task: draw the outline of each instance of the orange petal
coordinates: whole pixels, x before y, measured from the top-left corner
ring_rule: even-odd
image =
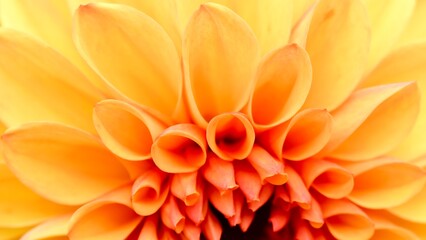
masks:
[[[199,240],[201,236],[201,228],[197,226],[193,223],[191,221],[187,221],[185,224],[185,226],[182,233],[186,238],[186,239],[191,240]]]
[[[207,212],[208,206],[208,200],[204,190],[200,195],[198,200],[194,205],[185,207],[186,216],[195,224],[198,226],[205,218]]]
[[[312,187],[320,193],[328,198],[339,199],[345,197],[350,194],[354,186],[354,180],[353,175],[349,171],[337,164],[333,163],[329,161],[318,159],[309,159],[300,162],[298,166],[299,172],[306,185],[308,188]]]
[[[49,201],[41,197],[33,192],[19,181],[9,170],[5,164],[0,163],[0,227],[15,228],[27,227],[41,222],[53,216],[73,211],[75,208],[60,205]]]
[[[116,97],[133,99],[137,102],[157,110],[171,117],[180,98],[182,86],[180,62],[179,57],[173,42],[161,26],[150,17],[130,7],[122,5],[102,3],[79,6],[81,7],[76,11],[74,29],[76,43],[82,55],[93,68],[110,83],[109,87],[116,92]]]
[[[67,214],[68,215],[63,215],[52,218],[40,224],[33,228],[20,238],[21,240],[44,239],[53,239],[51,240],[60,239],[66,239],[68,232],[68,223],[70,219],[71,215]]]
[[[243,206],[246,204],[245,198],[242,192],[237,190],[238,191],[232,191],[233,199],[233,204],[235,212],[235,215],[231,216],[232,217],[227,218],[228,222],[231,227],[235,227],[237,225],[241,223],[241,218]]]
[[[245,159],[250,153],[255,140],[255,133],[253,127],[250,122],[246,117],[246,116],[240,113],[224,113],[212,118],[208,124],[206,131],[207,142],[211,150],[223,160]]]
[[[171,173],[182,173],[195,171],[205,164],[207,152],[206,151],[207,147],[204,130],[193,124],[178,124],[166,129],[155,141],[152,146],[151,153],[153,160],[157,167],[166,172]]]
[[[132,195],[131,197],[133,209],[140,215],[147,216],[152,214],[158,211],[165,201],[168,195],[169,191],[169,184],[164,173],[156,169],[150,169],[138,178],[136,180],[133,185],[132,190]]]
[[[290,202],[298,204],[301,208],[305,209],[309,209],[311,206],[312,197],[302,179],[298,173],[290,166],[286,166],[286,172],[288,176],[288,181],[286,185],[290,198]]]
[[[270,130],[264,134],[261,138],[262,145],[275,154],[279,159],[283,158],[293,160],[302,160],[312,156],[317,153],[326,145],[330,138],[332,129],[333,120],[330,114],[326,110],[320,109],[306,109],[295,116],[288,122]]]
[[[25,184],[39,194],[57,203],[76,205],[84,203],[129,181],[129,176],[126,170],[114,156],[101,143],[96,137],[80,130],[62,125],[47,123],[35,123],[21,126],[17,129],[7,131],[2,137],[5,159],[14,174]]]
[[[426,132],[426,98],[422,96],[426,93],[426,70],[424,67],[426,64],[426,42],[415,44],[413,44],[397,49],[386,57],[365,79],[361,87],[364,87],[397,82],[412,81],[416,80],[422,97],[420,99],[420,112],[413,128],[408,136],[397,148],[393,150],[392,155],[408,160],[416,158],[426,153],[426,135],[422,133]]]
[[[368,212],[368,215],[374,223],[375,229],[375,233],[371,239],[374,240],[388,239],[397,240],[408,240],[406,239],[415,240],[420,240],[420,238],[407,228],[405,228],[394,223],[388,218],[386,216],[379,213],[374,213]]]
[[[365,239],[369,239],[373,236],[374,232],[374,224],[364,212],[359,208],[357,206],[346,200],[324,200],[321,204],[321,206],[325,220],[326,225],[328,229],[333,236],[338,239],[346,239],[350,240]]]
[[[131,192],[131,185],[127,185],[117,189],[98,199],[83,206],[74,213],[69,223],[69,231],[68,235],[70,239],[103,239],[107,240],[111,239],[125,239],[137,226],[141,221],[143,217],[135,213],[132,208],[130,200]]]
[[[289,222],[291,217],[291,213],[288,208],[284,207],[281,200],[277,199],[279,200],[273,202],[273,203],[268,221],[272,224],[272,228],[273,232],[277,232],[283,229]]]
[[[324,219],[322,211],[320,206],[317,200],[314,199],[316,198],[312,198],[311,205],[312,206],[308,209],[301,209],[301,213],[300,214],[301,218],[306,220],[309,221],[310,225],[314,228],[318,229],[322,227],[324,223]]]
[[[197,172],[192,172],[190,173],[180,173],[173,175],[171,182],[171,191],[173,195],[184,202],[186,206],[192,206],[196,204],[199,199],[201,193],[202,193],[198,183],[201,180],[197,180]]]
[[[368,70],[373,69],[378,62],[389,52],[400,37],[408,23],[413,12],[417,0],[394,1],[390,2],[386,0],[364,0],[371,24],[371,43],[368,62]]]
[[[12,240],[18,239],[29,230],[31,229],[31,227],[17,228],[4,228],[0,227],[0,237],[1,239]]]
[[[221,225],[219,221],[210,210],[207,213],[206,218],[205,220],[201,226],[202,232],[206,239],[213,240],[220,240],[221,238],[222,233],[222,229]]]
[[[341,159],[350,160],[361,160],[370,159],[384,154],[390,151],[406,137],[414,125],[419,109],[419,103],[420,95],[416,84],[412,82],[410,83],[398,83],[364,89],[355,92],[342,106],[337,109],[332,114],[335,121],[332,137],[326,149],[334,148],[338,146],[329,156]]]
[[[403,45],[416,42],[421,42],[426,40],[426,30],[423,23],[426,21],[426,2],[424,1],[416,1],[415,8],[413,13],[411,16],[410,20],[406,26],[403,33],[401,35],[398,45]]]
[[[262,183],[268,182],[274,185],[281,185],[287,182],[287,175],[284,171],[284,164],[282,160],[277,159],[269,154],[267,151],[258,145],[254,145],[252,151],[246,160],[250,163],[260,176]]]
[[[399,217],[413,222],[422,223],[426,223],[426,207],[424,203],[425,203],[426,197],[426,186],[423,186],[422,190],[416,195],[412,198],[405,202],[403,204],[393,208],[389,209],[388,210],[393,214]]]
[[[233,190],[239,187],[235,182],[234,166],[232,162],[226,161],[221,159],[212,153],[209,153],[207,159],[206,164],[203,166],[202,171],[203,177],[211,184],[215,187],[222,193],[229,190]]]
[[[255,212],[256,211],[261,207],[266,204],[274,192],[275,186],[274,186],[271,184],[267,183],[262,186],[262,187],[259,194],[259,199],[258,201],[254,201],[248,202],[248,207],[251,211]]]
[[[256,84],[253,95],[251,96],[248,108],[248,114],[253,122],[256,129],[263,130],[276,126],[286,121],[296,113],[302,106],[308,94],[311,85],[312,77],[312,71],[308,54],[301,48],[295,44],[290,44],[271,53],[261,62],[256,75]]]
[[[233,198],[233,191],[227,191],[221,194],[219,191],[212,187],[209,187],[207,190],[209,201],[213,206],[227,218],[232,217],[235,215],[235,208]]]
[[[401,162],[391,158],[380,158],[369,161],[350,164],[344,167],[354,174],[354,188],[348,198],[355,203],[361,206],[372,209],[381,209],[394,207],[403,204],[420,192],[426,181],[426,173],[419,167],[412,164]]]
[[[312,86],[304,107],[317,107],[326,108],[330,111],[340,105],[350,94],[359,82],[364,71],[364,66],[368,56],[370,36],[369,32],[368,17],[365,9],[360,1],[344,0],[324,0],[319,2],[315,10],[307,39],[306,48],[312,63],[313,75]]]
[[[262,182],[259,175],[253,167],[246,161],[235,161],[234,164],[235,174],[235,178],[236,182],[241,190],[245,196],[248,202],[255,201],[259,201],[259,196],[262,186]]]
[[[203,4],[196,13],[195,12],[186,29],[183,46],[183,59],[186,78],[185,87],[187,93],[189,108],[195,122],[201,126],[207,126],[207,122],[215,116],[221,113],[239,111],[247,103],[253,83],[253,76],[258,57],[256,38],[244,20],[230,10],[222,6],[213,3]]]
[[[178,234],[182,232],[184,228],[185,224],[185,217],[179,208],[178,204],[176,200],[173,196],[170,196],[166,201],[161,209],[160,213],[161,215],[161,219],[163,223],[167,228],[171,229],[177,233]]]
[[[146,239],[153,240],[158,240],[157,228],[158,224],[158,214],[153,214],[155,215],[148,216],[144,218],[144,221],[142,227],[140,231],[138,240],[142,240]]]
[[[247,231],[249,228],[254,219],[255,215],[253,211],[250,209],[249,209],[247,204],[244,204],[243,207],[241,214],[241,219],[240,228],[242,232],[247,232]]]
[[[143,109],[138,108],[127,103],[115,100],[104,100],[97,104],[95,107],[93,115],[95,126],[103,142],[113,153],[122,158],[129,160],[145,160],[151,158],[151,146],[154,140],[166,127],[166,125],[157,119],[151,114]]]
[[[45,45],[21,33],[6,29],[1,29],[0,34],[0,85],[8,87],[0,87],[0,99],[2,99],[0,106],[0,111],[1,119],[7,126],[16,126],[29,121],[54,121],[73,125],[94,132],[94,128],[90,118],[94,104],[102,98],[100,92],[92,86],[81,72],[72,65],[62,56]]]

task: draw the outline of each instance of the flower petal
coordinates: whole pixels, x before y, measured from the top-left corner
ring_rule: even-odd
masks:
[[[365,79],[361,87],[373,86],[383,84],[408,81],[416,81],[422,96],[420,100],[420,112],[414,126],[409,135],[392,153],[393,155],[406,160],[414,159],[426,153],[426,135],[422,133],[426,132],[426,97],[423,97],[426,92],[426,63],[426,43],[413,44],[397,49],[386,57]]]
[[[85,132],[62,125],[46,123],[26,124],[16,130],[8,130],[2,137],[6,162],[17,177],[34,191],[46,198],[58,203],[75,205],[84,203],[130,180],[127,171],[120,163],[100,142],[97,138]]]
[[[360,206],[372,209],[384,209],[398,206],[406,202],[421,191],[426,181],[426,172],[419,167],[412,164],[401,162],[391,158],[381,158],[373,160],[349,164],[343,167],[346,168],[354,174],[354,189],[348,197],[350,200]]]
[[[221,224],[214,214],[210,211],[208,211],[206,215],[206,219],[201,226],[203,235],[207,238],[205,239],[214,240],[220,240],[222,235],[222,229]]]
[[[329,155],[335,158],[349,160],[361,160],[370,159],[387,153],[400,143],[409,133],[415,123],[419,110],[419,101],[420,97],[416,83],[411,82],[409,83],[398,83],[363,89],[356,92],[340,107],[331,113],[335,121],[332,137],[326,149],[335,148]]]
[[[209,147],[214,153],[224,160],[245,159],[251,152],[255,139],[255,132],[251,123],[246,117],[246,116],[240,113],[225,113],[216,116],[209,122],[206,131],[206,136]]]
[[[266,150],[261,147],[257,145],[254,145],[251,153],[247,158],[247,160],[253,167],[258,173],[261,179],[262,183],[268,182],[274,185],[281,185],[287,182],[288,177],[284,170],[284,164],[282,160],[277,159],[269,154]]]
[[[312,72],[309,57],[305,51],[296,44],[291,44],[277,50],[266,56],[259,66],[256,78],[256,85],[252,96],[251,96],[248,108],[248,115],[253,122],[256,129],[264,129],[273,127],[286,121],[296,113],[302,106],[308,94],[311,85],[312,77]]]
[[[66,213],[74,210],[74,208],[57,204],[49,201],[37,195],[19,181],[8,169],[4,164],[0,163],[0,227],[16,228],[25,227],[37,224],[47,219],[56,215]]]
[[[403,32],[409,21],[414,9],[417,0],[400,0],[396,1],[378,0],[363,0],[365,3],[371,23],[371,41],[367,71],[373,69],[376,64],[390,51]]]
[[[416,236],[413,232],[408,229],[398,225],[394,223],[386,217],[376,213],[374,214],[368,211],[368,215],[374,223],[375,227],[375,232],[372,238],[370,239],[375,240],[389,239],[396,240],[408,240],[406,239],[415,240],[420,240],[420,238]]]
[[[103,239],[108,240],[125,239],[136,227],[141,221],[143,217],[135,213],[132,208],[130,203],[131,189],[130,185],[126,185],[115,190],[83,206],[74,213],[69,223],[69,231],[68,236],[71,240],[76,239]]]
[[[235,209],[233,197],[233,191],[227,191],[221,194],[217,189],[210,186],[206,190],[208,194],[209,203],[210,203],[222,214],[227,218],[233,217],[236,213],[235,214]]]
[[[202,189],[200,187],[197,171],[195,172],[174,174],[171,181],[171,191],[173,195],[177,198],[181,200],[185,203],[185,206],[192,206],[196,204],[199,200],[202,193]]]
[[[298,204],[301,208],[305,209],[309,209],[311,206],[312,197],[301,177],[292,167],[288,166],[286,166],[286,172],[288,175],[288,183],[284,186],[287,188],[289,195],[290,199],[290,203],[294,203]]]
[[[229,190],[234,190],[239,187],[235,182],[234,166],[232,162],[223,160],[219,158],[213,154],[208,154],[206,163],[202,169],[202,173],[205,180],[214,186],[218,190],[222,193]]]
[[[403,33],[401,35],[398,45],[403,45],[416,42],[421,42],[426,40],[426,29],[423,24],[426,20],[426,2],[422,0],[418,0],[420,1],[416,1],[415,9],[414,10],[413,14],[412,14],[409,22],[405,28]]]
[[[152,146],[151,153],[154,162],[158,168],[165,172],[172,173],[182,173],[195,171],[205,164],[207,153],[207,145],[205,137],[205,132],[197,126],[192,124],[178,124],[168,128],[156,139]]]
[[[211,118],[221,113],[239,111],[247,103],[253,83],[253,74],[257,63],[258,55],[256,39],[253,33],[247,24],[240,17],[230,10],[222,6],[213,3],[204,4],[195,12],[186,29],[183,46],[183,57],[185,73],[187,79],[185,82],[185,89],[188,95],[188,102],[190,110],[195,122],[200,125],[205,127]]]
[[[80,6],[76,14],[74,29],[76,44],[84,57],[93,68],[110,83],[110,87],[117,92],[116,97],[132,99],[142,104],[157,110],[168,116],[172,116],[181,93],[182,86],[180,62],[178,54],[172,41],[168,35],[157,22],[145,14],[127,6],[103,3]]]
[[[4,228],[0,227],[0,237],[1,239],[10,240],[14,240],[18,239],[25,233],[32,228],[28,227],[20,228]]]
[[[66,214],[68,215],[63,215],[52,218],[40,224],[33,228],[24,235],[20,240],[45,239],[50,239],[54,240],[67,239],[68,229],[68,221],[70,220],[71,214]]]
[[[367,59],[370,38],[367,13],[362,4],[359,0],[323,0],[318,3],[310,27],[306,47],[311,59],[313,71],[313,76],[312,87],[304,107],[326,107],[330,112],[344,101],[353,90],[361,79],[364,70],[364,66]]]
[[[30,121],[48,120],[61,122],[80,127],[84,129],[94,131],[93,125],[90,120],[90,116],[93,107],[96,102],[101,99],[101,95],[87,80],[83,75],[62,56],[45,45],[21,33],[1,28],[0,35],[0,85],[3,86],[0,90],[0,100],[1,98],[0,111],[1,119],[7,126],[15,126]]]
[[[98,103],[95,107],[93,115],[95,127],[103,142],[113,153],[122,158],[129,160],[145,160],[151,158],[151,146],[154,140],[166,127],[166,125],[157,119],[151,114],[143,109],[131,105],[127,103],[115,100],[105,100]]]
[[[256,171],[248,161],[234,161],[235,179],[238,185],[240,190],[242,191],[246,198],[247,202],[256,201],[260,201],[259,197],[262,186],[262,181],[259,175]]]
[[[160,211],[161,217],[162,223],[163,221],[164,226],[174,231],[178,234],[182,232],[185,225],[185,217],[181,211],[178,205],[177,201],[171,194],[162,207]],[[166,239],[168,238],[164,238],[162,239]]]

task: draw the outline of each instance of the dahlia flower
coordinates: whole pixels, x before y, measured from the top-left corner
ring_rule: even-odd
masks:
[[[1,5],[0,56],[0,129],[1,133],[0,182],[0,239],[103,239],[304,239],[426,239],[426,96],[426,1],[422,0],[277,0],[157,1],[117,0],[89,2],[77,0],[4,0]]]

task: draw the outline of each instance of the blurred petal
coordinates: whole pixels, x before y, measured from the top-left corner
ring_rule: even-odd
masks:
[[[161,134],[155,141],[152,146],[151,153],[154,162],[158,168],[167,173],[182,173],[195,171],[205,164],[207,153],[207,144],[205,138],[205,131],[200,128],[196,125],[190,124],[177,124],[164,130]]]
[[[4,228],[0,227],[0,239],[7,240],[15,240],[20,238],[23,234],[27,232],[31,229],[30,227],[18,228]]]
[[[426,132],[426,96],[426,68],[423,66],[426,66],[426,43],[413,44],[397,49],[386,57],[365,79],[361,87],[373,86],[390,83],[409,81],[416,81],[422,97],[420,99],[420,112],[413,128],[410,134],[392,153],[394,155],[405,160],[414,159],[426,153],[426,135],[423,133]]]
[[[312,71],[309,58],[305,50],[295,44],[291,44],[277,50],[266,56],[266,58],[261,62],[257,72],[255,89],[253,94],[250,99],[248,110],[249,116],[254,123],[255,129],[264,129],[273,127],[286,121],[296,113],[302,106],[310,89],[312,78]]]
[[[7,131],[2,137],[4,148],[5,159],[12,171],[21,181],[43,197],[58,203],[76,205],[84,203],[130,180],[127,171],[120,163],[100,142],[96,137],[80,130],[62,125],[43,123],[26,124],[18,129]]]
[[[36,37],[42,40],[65,56],[71,62],[82,71],[93,84],[104,92],[109,94],[105,84],[101,79],[87,64],[78,53],[73,42],[71,34],[72,11],[68,6],[67,1],[33,0],[24,0],[10,1],[6,0],[1,2],[3,11],[0,16],[1,18],[2,26],[15,29]]]
[[[314,4],[315,0],[294,0],[293,3],[293,25],[299,21],[313,4]]]
[[[313,71],[313,78],[312,87],[304,107],[326,107],[330,112],[344,101],[353,90],[361,79],[364,70],[364,66],[367,59],[370,39],[368,21],[368,17],[363,5],[359,0],[322,0],[317,6],[311,23],[306,46],[307,51],[311,59]]]
[[[60,205],[49,201],[37,195],[19,181],[8,169],[4,164],[0,163],[0,227],[17,228],[25,227],[37,224],[53,216],[69,212],[74,210],[74,208]]]
[[[339,159],[352,160],[361,160],[370,159],[387,153],[400,143],[409,133],[415,123],[419,110],[419,94],[417,85],[412,82],[404,83],[391,84],[359,90],[354,93],[342,106],[335,110],[332,114],[335,121],[332,137],[326,149],[336,148],[328,155]]]
[[[410,19],[401,36],[399,40],[398,45],[403,45],[416,42],[421,42],[426,40],[426,29],[424,26],[424,22],[426,22],[426,1],[422,0],[417,0],[415,6],[414,12],[412,14]]]
[[[94,131],[93,125],[90,119],[93,106],[101,97],[100,93],[93,87],[81,73],[64,58],[59,54],[41,43],[21,33],[5,29],[0,29],[0,86],[0,97],[1,101],[0,106],[0,111],[1,119],[7,126],[15,126],[29,121],[50,120],[69,124],[80,127],[84,129]]]
[[[257,45],[255,36],[247,24],[240,17],[230,10],[217,4],[210,3],[202,5],[194,14],[187,27],[183,45],[183,58],[186,78],[185,89],[188,95],[188,102],[190,110],[195,122],[204,127],[211,118],[221,113],[239,111],[247,103],[253,84],[253,76],[258,57]]]
[[[214,153],[224,160],[245,159],[251,152],[255,139],[255,132],[251,123],[246,117],[246,116],[240,113],[225,113],[216,116],[209,122],[206,131],[206,136],[209,147]]]
[[[364,212],[359,208],[357,206],[346,200],[326,200],[321,203],[321,207],[323,211],[324,216],[326,225],[330,232],[335,238],[340,239],[354,240],[365,239],[369,239],[373,236],[374,232],[374,224]]]
[[[171,117],[180,98],[182,85],[180,63],[179,57],[173,42],[161,26],[150,17],[130,7],[122,5],[100,3],[80,6],[76,14],[74,27],[76,44],[84,57],[93,68],[110,83],[111,89],[115,89],[117,97],[132,99],[142,104],[157,110]]]
[[[131,192],[131,186],[123,186],[85,205],[76,211],[71,218],[69,225],[69,231],[68,235],[70,239],[103,239],[108,240],[125,239],[136,227],[141,221],[143,217],[135,213],[132,208],[130,200]]]
[[[145,160],[151,158],[151,146],[154,140],[166,127],[166,125],[157,119],[151,114],[143,109],[131,105],[127,103],[115,100],[105,100],[98,103],[95,107],[93,116],[96,129],[103,142],[113,153],[122,158],[129,160]]]
[[[372,238],[370,239],[375,240],[389,239],[396,240],[420,240],[420,238],[416,236],[414,232],[413,232],[408,229],[393,223],[393,222],[384,216],[382,216],[379,214],[373,214],[369,212],[368,211],[368,215],[374,223],[375,227],[375,232]]]
[[[354,189],[348,197],[350,200],[360,206],[372,209],[381,209],[395,207],[406,202],[421,191],[426,181],[426,172],[419,167],[412,164],[401,162],[391,158],[381,158],[368,161],[348,164],[345,167],[354,174]]]
[[[396,0],[392,1],[382,0],[363,0],[367,9],[371,23],[371,43],[369,55],[367,71],[373,69],[376,64],[390,51],[403,32],[409,21],[414,9],[417,0]]]
[[[64,215],[52,218],[40,224],[33,228],[24,235],[20,240],[44,239],[48,239],[57,240],[63,239],[64,240],[69,238],[67,237],[68,231],[68,223],[71,215]]]

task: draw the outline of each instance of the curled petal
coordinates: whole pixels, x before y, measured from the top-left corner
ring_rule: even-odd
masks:
[[[275,199],[272,205],[270,215],[268,219],[268,223],[269,221],[272,225],[272,228],[273,232],[277,232],[284,228],[289,222],[291,217],[291,213],[288,208],[284,207],[282,203],[284,203],[279,199]]]
[[[244,204],[241,213],[241,219],[240,228],[242,232],[247,232],[247,231],[254,219],[255,215],[255,214],[250,208],[249,210],[248,204]]]
[[[221,238],[222,233],[222,229],[221,225],[219,221],[211,211],[209,211],[211,210],[207,211],[206,218],[203,222],[201,226],[202,232],[206,239],[213,240],[220,240]]]
[[[287,175],[284,171],[284,164],[282,160],[279,160],[270,155],[267,151],[258,145],[254,145],[253,149],[249,156],[248,156],[247,160],[253,167],[258,173],[263,183],[268,182],[275,185],[281,185],[287,182]]]
[[[369,239],[373,236],[374,232],[374,224],[372,221],[362,210],[352,203],[346,200],[324,200],[321,204],[321,209],[322,209],[326,225],[328,229],[333,236],[338,239],[346,239],[350,240],[363,239]]]
[[[235,209],[233,197],[233,191],[227,191],[221,194],[219,191],[214,188],[210,186],[207,190],[208,194],[209,202],[220,212],[227,218],[233,217],[235,214]]]
[[[291,160],[302,160],[312,156],[317,153],[326,145],[330,138],[332,129],[333,120],[330,114],[326,110],[320,109],[306,109],[295,116],[288,122],[280,125],[263,134],[260,138],[263,146],[275,154],[279,159],[283,158]]]
[[[295,43],[302,47],[306,47],[306,42],[309,31],[310,26],[315,9],[319,1],[309,0],[303,0],[301,1],[297,1],[297,3],[304,2],[313,2],[306,10],[303,14],[300,19],[297,19],[297,21],[294,25],[291,32],[289,40],[289,43]]]
[[[259,175],[253,167],[246,161],[235,161],[234,164],[235,174],[235,178],[236,182],[241,190],[245,196],[248,202],[255,201],[259,201],[259,195],[262,187],[262,183],[261,179]]]
[[[73,214],[69,223],[69,231],[68,235],[70,239],[125,239],[137,226],[141,221],[143,217],[133,211],[130,200],[131,192],[131,185],[126,185],[109,193],[102,197],[81,207]]]
[[[226,161],[221,159],[214,154],[210,153],[207,158],[206,164],[202,167],[202,173],[205,179],[217,189],[222,193],[229,190],[233,190],[239,187],[238,186],[235,181],[234,166],[232,162]]]
[[[63,237],[64,238],[67,236],[68,232],[68,223],[70,219],[71,215],[67,214],[68,215],[63,215],[57,216],[46,221],[38,225],[27,232],[20,238],[21,240],[42,239],[53,239],[57,238],[59,239]]]
[[[171,173],[182,173],[196,171],[202,166],[203,166],[206,160],[206,150],[207,146],[205,137],[205,133],[202,129],[195,125],[189,124],[179,124],[168,128],[156,139],[152,146],[151,153],[153,160],[157,167],[166,172]]]
[[[162,207],[160,212],[161,214],[161,219],[164,225],[165,226],[170,229],[174,231],[178,234],[182,232],[184,228],[186,220],[185,217],[181,211],[176,200],[171,194]]]
[[[361,206],[372,209],[379,209],[395,207],[404,203],[421,191],[426,181],[426,172],[419,167],[409,163],[401,162],[391,158],[380,158],[369,161],[351,164],[345,167],[354,174],[354,188],[348,198],[355,203]]]
[[[185,207],[186,216],[196,225],[199,226],[200,223],[205,219],[208,208],[208,195],[207,197],[205,191],[199,195],[199,199],[198,200],[194,205]]]
[[[192,240],[199,240],[201,236],[201,228],[197,226],[192,222],[191,221],[187,221],[185,224],[182,234],[187,238],[185,239]]]
[[[113,100],[104,100],[97,104],[95,107],[93,115],[95,127],[103,142],[110,150],[118,156],[127,160],[145,160],[151,158],[151,146],[155,138],[166,128],[165,124],[158,120],[148,112],[124,102]]]
[[[197,180],[197,172],[192,172],[190,173],[180,173],[173,175],[171,182],[171,191],[173,195],[184,202],[186,206],[192,206],[198,202],[200,195],[202,191],[200,188],[199,180]]]
[[[298,165],[300,174],[305,183],[308,188],[311,187],[315,189],[320,193],[327,197],[327,198],[338,199],[342,198],[348,195],[352,190],[354,186],[354,179],[352,173],[337,164],[333,163],[329,161],[317,159],[306,159],[308,160],[301,161]]]
[[[248,115],[253,122],[256,130],[264,130],[278,125],[286,121],[294,115],[302,106],[308,94],[311,85],[312,77],[312,70],[308,54],[302,48],[295,44],[290,44],[267,55],[258,68],[256,78],[256,83],[253,94],[251,95],[248,107]]]
[[[207,142],[211,150],[222,159],[227,160],[239,159],[240,160],[246,158],[250,153],[255,140],[255,133],[253,127],[247,118],[242,113],[226,113],[213,117],[209,122],[206,131]]]
[[[74,34],[76,44],[81,54],[89,64],[93,68],[106,80],[111,91],[115,92],[115,97],[125,99],[129,98],[137,102],[157,110],[168,116],[172,116],[181,97],[182,82],[179,55],[172,40],[162,27],[150,17],[128,6],[104,3],[94,3],[80,6],[76,12],[74,20]]]
[[[374,158],[384,154],[390,151],[408,135],[414,124],[419,111],[419,102],[420,96],[417,85],[413,82],[407,83],[398,83],[368,88],[356,91],[341,107],[332,112],[334,120],[334,124],[332,136],[324,151],[328,151],[335,149],[327,155],[339,159],[352,160],[362,160]]]
[[[229,223],[230,226],[234,227],[239,224],[241,223],[241,217],[243,206],[245,203],[245,198],[241,191],[237,191],[239,190],[235,191],[231,191],[233,192],[233,203],[235,211],[235,215],[232,216],[227,219]]]
[[[131,198],[133,207],[135,211],[139,214],[143,216],[147,216],[152,214],[158,211],[165,201],[168,195],[169,191],[169,184],[164,173],[156,169],[152,169],[147,171],[142,175],[138,178],[137,178],[132,187],[132,194]]]
[[[248,202],[248,207],[251,211],[255,212],[256,211],[266,203],[270,198],[274,192],[275,186],[274,186],[271,184],[267,183],[262,186],[262,187],[259,194],[259,199],[258,201],[254,201]]]
[[[158,240],[158,232],[157,228],[158,224],[158,214],[153,214],[155,215],[148,216],[144,218],[142,227],[139,234],[138,240],[150,239],[151,240]]]
[[[183,60],[186,77],[185,88],[187,93],[189,108],[195,122],[199,125],[205,127],[210,119],[219,114],[227,112],[233,112],[241,110],[248,100],[253,84],[253,76],[258,57],[258,48],[255,36],[243,19],[227,8],[213,3],[202,4],[193,15],[186,29],[183,45]]]
[[[324,223],[324,219],[322,211],[320,205],[317,200],[314,199],[316,198],[312,198],[311,205],[312,206],[308,209],[301,209],[301,213],[300,214],[301,218],[306,220],[309,221],[310,225],[314,228],[318,229],[322,227]]]
[[[80,130],[62,125],[50,123],[32,123],[7,131],[2,137],[2,143],[6,161],[12,171],[23,183],[42,196],[58,203],[73,205],[81,204],[91,200],[129,181],[130,178],[126,170],[110,151],[104,147],[97,137]]]
[[[314,15],[311,22],[306,44],[306,49],[309,54],[312,63],[313,75],[312,86],[304,106],[309,108],[316,107],[324,107],[331,111],[342,103],[354,89],[361,79],[368,56],[370,37],[368,15],[361,1],[357,0],[324,0],[319,2],[314,11]]]
[[[286,166],[286,172],[288,176],[288,181],[286,185],[289,195],[291,203],[295,203],[299,205],[301,208],[305,209],[309,209],[311,206],[312,197],[307,188],[305,184],[299,174],[290,166]]]

